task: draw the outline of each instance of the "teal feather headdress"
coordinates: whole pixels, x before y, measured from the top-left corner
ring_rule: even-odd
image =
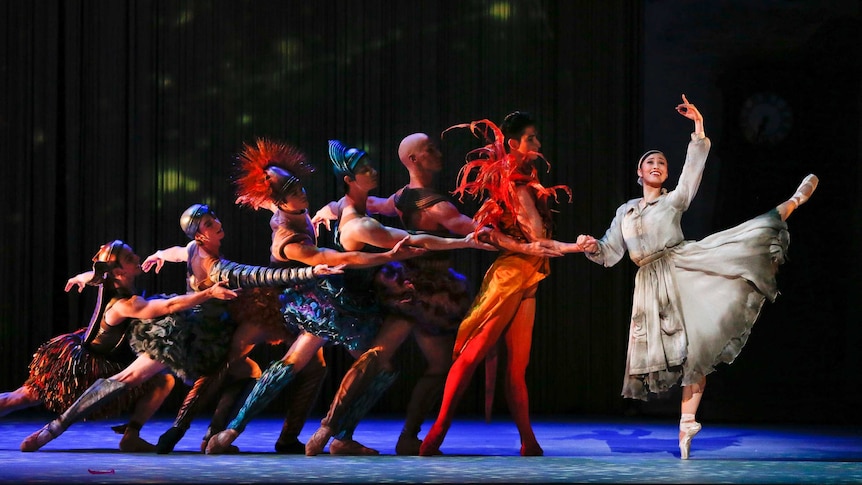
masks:
[[[338,140],[329,140],[329,155],[333,168],[335,174],[338,179],[342,179],[345,175],[352,179],[355,178],[355,169],[359,162],[367,153],[361,149],[355,148],[349,148],[344,145]]]

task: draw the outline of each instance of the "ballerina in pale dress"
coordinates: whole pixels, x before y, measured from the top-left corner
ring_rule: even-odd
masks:
[[[668,175],[668,161],[661,151],[649,150],[639,160],[637,166],[638,183],[643,186],[643,197],[630,200],[619,207],[609,228],[601,239],[586,235],[579,236],[577,241],[591,261],[609,267],[619,262],[626,252],[639,269],[636,276],[626,365],[622,393],[624,397],[646,400],[651,394],[662,394],[677,384],[683,385],[679,439],[681,458],[688,459],[692,437],[702,428],[694,418],[705,388],[706,377],[718,363],[731,363],[742,349],[766,299],[774,301],[778,294],[775,275],[784,258],[789,242],[786,219],[796,208],[807,200],[817,187],[818,177],[808,174],[791,198],[762,215],[698,241],[685,240],[680,225],[681,217],[698,190],[711,142],[705,135],[703,117],[697,108],[682,95],[682,102],[675,110],[695,122],[683,169],[676,187],[670,191],[664,188]]]

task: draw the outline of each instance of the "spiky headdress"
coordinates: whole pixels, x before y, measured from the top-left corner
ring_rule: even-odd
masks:
[[[499,127],[489,120],[484,119],[468,123],[455,125],[445,130],[443,134],[455,128],[469,128],[474,135],[484,141],[486,145],[468,152],[465,165],[459,171],[456,187],[452,194],[457,196],[462,203],[465,195],[471,195],[474,199],[485,198],[483,203],[472,218],[478,227],[492,226],[499,229],[505,207],[517,217],[522,208],[515,190],[516,185],[527,185],[531,187],[540,201],[545,202],[551,195],[557,201],[557,190],[565,190],[571,202],[571,189],[563,184],[547,188],[539,183],[536,165],[530,161],[538,158],[545,162],[549,171],[551,166],[539,152],[532,152],[525,154],[515,151],[510,153],[506,152],[504,142],[505,138]]]
[[[338,140],[329,140],[329,155],[333,168],[335,174],[338,179],[342,179],[345,175],[350,177],[351,179],[355,178],[355,167],[363,157],[367,155],[366,151],[356,148],[349,148],[344,145]]]
[[[237,157],[237,171],[234,182],[237,188],[238,203],[256,208],[265,202],[270,201],[278,203],[283,201],[295,184],[300,183],[302,178],[314,172],[315,168],[307,162],[304,154],[296,148],[285,143],[273,141],[265,138],[258,138],[255,145],[244,144],[244,149]]]

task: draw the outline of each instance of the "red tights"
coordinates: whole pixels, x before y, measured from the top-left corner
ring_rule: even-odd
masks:
[[[501,337],[506,346],[507,356],[505,391],[508,405],[520,434],[522,455],[542,455],[542,450],[537,441],[529,417],[529,400],[525,377],[527,365],[529,361],[536,304],[534,288],[530,291],[512,295],[504,301],[486,321],[480,330],[464,347],[453,363],[447,378],[440,412],[434,424],[423,441],[419,455],[426,456],[438,454],[440,446],[450,426],[459,401],[463,396],[478,365]]]

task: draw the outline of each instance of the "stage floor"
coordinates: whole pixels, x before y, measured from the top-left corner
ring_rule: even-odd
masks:
[[[380,451],[382,455],[369,457],[276,455],[273,447],[282,423],[275,416],[255,419],[235,443],[242,453],[233,455],[203,455],[198,450],[207,422],[198,419],[171,455],[121,453],[117,447],[120,437],[109,428],[123,421],[119,419],[79,423],[36,453],[20,453],[19,442],[46,422],[47,415],[0,418],[0,482],[59,483],[512,483],[862,483],[862,429],[855,427],[789,425],[736,425],[707,423],[694,440],[690,460],[680,461],[677,443],[677,423],[631,419],[607,420],[564,418],[535,418],[534,429],[546,456],[520,458],[518,432],[508,417],[500,416],[493,423],[463,418],[456,420],[441,448],[445,455],[436,457],[403,457],[395,455],[394,446],[402,424],[399,417],[375,416],[366,418],[356,431],[355,439]],[[142,437],[152,442],[171,424],[171,416],[159,416],[142,428]],[[310,419],[299,439],[304,441],[316,429],[319,419]]]

